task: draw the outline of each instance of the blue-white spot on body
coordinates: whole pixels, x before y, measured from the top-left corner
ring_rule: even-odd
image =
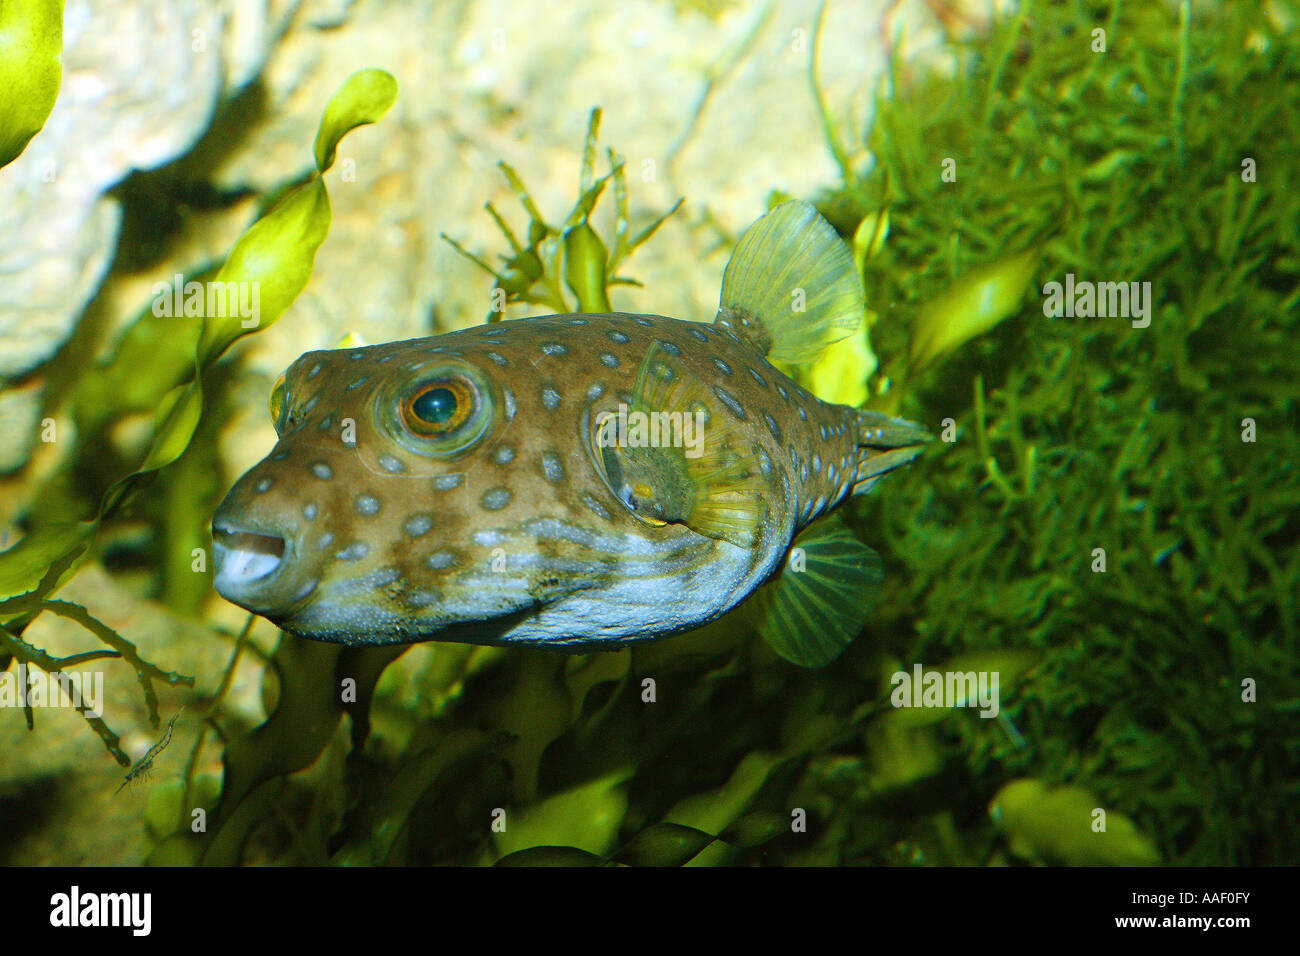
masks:
[[[484,510],[495,511],[501,510],[508,506],[511,500],[511,493],[507,488],[497,487],[485,492],[480,502]]]
[[[559,456],[551,451],[544,451],[542,455],[543,472],[546,480],[553,484],[561,484],[565,478],[564,468]]]
[[[734,417],[741,421],[747,421],[747,416],[743,407],[737,399],[729,392],[721,386],[715,385],[712,390],[716,396]]]
[[[419,537],[427,533],[433,526],[433,520],[431,515],[427,514],[418,514],[410,517],[404,522],[403,529],[406,534],[411,537]]]

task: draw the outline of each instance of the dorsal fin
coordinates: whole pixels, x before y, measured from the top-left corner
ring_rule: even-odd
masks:
[[[810,362],[827,346],[849,335],[860,326],[865,309],[865,298],[850,250],[831,226],[810,203],[793,199],[780,205],[753,223],[743,234],[724,272],[719,310],[715,323],[745,338],[771,360],[795,363]]]

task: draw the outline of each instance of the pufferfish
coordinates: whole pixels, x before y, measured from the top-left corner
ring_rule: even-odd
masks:
[[[213,516],[215,587],[227,599],[302,637],[351,645],[401,644],[429,640],[537,646],[584,652],[664,637],[705,625],[743,602],[754,626],[784,658],[809,667],[833,661],[865,622],[881,561],[833,513],[849,496],[866,493],[886,473],[912,460],[933,436],[913,422],[819,400],[770,362],[804,363],[858,328],[866,306],[849,248],[809,203],[790,200],[761,217],[745,232],[724,272],[719,313],[711,324],[627,313],[557,315],[504,321],[430,337],[365,347],[307,352],[290,366],[272,391],[271,410],[279,440],[269,455],[238,480]]]

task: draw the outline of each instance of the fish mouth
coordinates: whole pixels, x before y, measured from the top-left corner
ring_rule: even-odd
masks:
[[[224,520],[214,520],[212,527],[213,536],[214,582],[217,591],[227,599],[251,610],[258,610],[262,606],[254,607],[259,598],[271,598],[270,589],[282,572],[290,563],[292,543],[284,536],[238,527]]]

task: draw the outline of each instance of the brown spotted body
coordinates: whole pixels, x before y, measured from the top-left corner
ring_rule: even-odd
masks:
[[[213,519],[220,545],[223,531],[283,539],[286,554],[267,578],[218,586],[228,597],[302,635],[351,643],[391,643],[431,637],[442,628],[466,624],[466,636],[485,639],[592,643],[627,638],[668,623],[678,630],[716,617],[748,593],[784,553],[796,531],[842,498],[855,482],[859,455],[855,410],[824,403],[768,363],[754,348],[725,328],[655,316],[612,314],[536,318],[488,325],[436,337],[354,349],[305,353],[288,371],[278,446],[236,484]],[[747,430],[770,490],[759,546],[750,553],[677,524],[649,528],[614,496],[590,450],[590,423],[596,414],[629,401],[637,367],[654,342],[705,383],[716,398],[712,412]],[[482,440],[463,457],[434,461],[396,444],[381,424],[385,382],[412,382],[447,360],[470,365],[487,381],[495,414]],[[590,594],[614,590],[624,603],[595,618]],[[573,597],[571,612],[559,617],[547,610]]]
[[[788,203],[757,222],[743,238],[724,279],[722,308],[714,324],[624,313],[548,316],[495,323],[429,338],[304,354],[288,370],[271,398],[279,441],[269,455],[236,482],[213,518],[216,587],[223,596],[301,636],[350,644],[402,643],[430,639],[587,649],[664,636],[712,621],[746,598],[776,570],[800,530],[914,455],[930,436],[911,423],[823,402],[767,362],[768,354],[795,361],[851,329],[864,308],[850,258],[833,231],[807,204]],[[658,401],[702,423],[700,448],[608,447],[597,424],[608,414],[658,409]],[[815,553],[828,562],[804,581],[814,599],[841,603],[835,561],[862,569],[863,559],[845,539],[832,537]],[[798,274],[810,274],[810,318],[777,312]],[[778,637],[777,650],[801,662],[824,662],[836,648],[801,648]],[[836,625],[851,639],[852,621]]]

